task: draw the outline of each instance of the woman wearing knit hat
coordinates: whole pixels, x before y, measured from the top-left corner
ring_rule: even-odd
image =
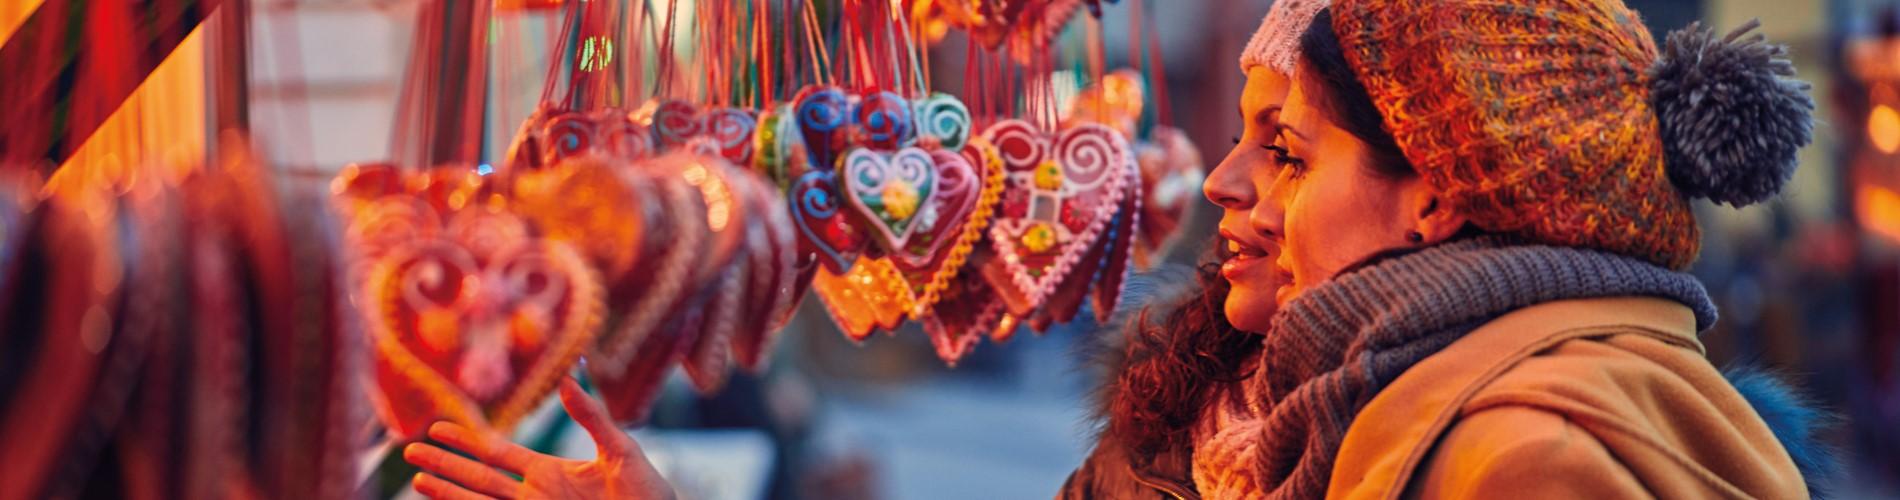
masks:
[[[1208,496],[1296,498],[1426,497],[1521,498],[1798,498],[1810,496],[1822,457],[1805,452],[1813,412],[1770,403],[1792,401],[1784,388],[1761,376],[1730,382],[1707,361],[1697,337],[1717,316],[1700,282],[1682,271],[1697,254],[1698,230],[1688,204],[1693,197],[1739,206],[1771,198],[1791,175],[1797,150],[1809,142],[1812,104],[1781,49],[1738,31],[1720,39],[1697,26],[1671,35],[1659,53],[1637,16],[1616,0],[1337,0],[1313,20],[1301,40],[1298,67],[1269,138],[1248,134],[1220,168],[1275,174],[1269,181],[1210,174],[1207,191],[1214,202],[1250,213],[1244,232],[1223,223],[1224,234],[1246,251],[1223,269],[1233,284],[1228,313],[1239,328],[1263,333],[1258,423],[1237,422],[1196,447],[1233,450],[1206,464],[1196,449],[1196,486],[1210,494],[1201,469],[1217,484],[1249,487]],[[1254,324],[1233,302],[1256,276],[1276,271],[1291,279],[1273,293],[1279,306],[1267,325]],[[1260,113],[1272,103],[1242,97],[1243,114]]]

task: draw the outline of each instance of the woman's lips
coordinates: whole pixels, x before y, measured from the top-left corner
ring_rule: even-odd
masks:
[[[1226,249],[1229,256],[1221,265],[1221,275],[1231,283],[1238,283],[1243,279],[1261,276],[1258,272],[1263,270],[1261,266],[1272,266],[1273,262],[1268,252],[1261,248],[1241,243],[1235,240],[1229,239],[1226,243]]]

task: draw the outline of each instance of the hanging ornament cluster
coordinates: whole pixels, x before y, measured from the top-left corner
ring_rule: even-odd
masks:
[[[354,166],[333,182],[337,205],[348,222],[351,294],[367,319],[377,354],[377,406],[389,428],[410,437],[439,417],[506,427],[544,399],[558,377],[584,370],[619,421],[641,423],[675,365],[699,391],[717,391],[734,364],[757,370],[765,362],[774,334],[809,290],[847,337],[860,341],[917,321],[945,362],[953,364],[983,340],[1004,341],[1024,322],[1039,333],[1090,310],[1103,321],[1117,308],[1124,279],[1162,237],[1146,228],[1151,219],[1175,225],[1182,209],[1178,177],[1199,167],[1177,137],[1152,145],[1137,133],[1145,99],[1139,75],[1091,73],[1095,87],[1064,109],[1053,82],[1055,32],[1084,2],[929,2],[758,0],[680,3],[675,0],[607,0],[518,6],[560,10],[563,18],[542,92],[491,175],[462,164],[424,169],[377,165]],[[927,48],[910,22],[921,8],[1011,22],[1007,53],[991,51],[981,33],[972,39],[961,97],[933,90]]]
[[[385,423],[398,436],[417,436],[435,419],[507,428],[547,398],[555,383],[582,365],[618,420],[641,422],[671,367],[682,366],[698,390],[718,391],[735,364],[758,369],[770,348],[771,335],[788,317],[795,299],[794,236],[782,196],[768,180],[725,159],[745,152],[726,145],[751,142],[748,113],[704,112],[682,100],[667,100],[633,110],[623,106],[631,62],[641,54],[618,27],[627,21],[617,2],[570,3],[542,100],[520,129],[500,169],[485,176],[464,164],[420,170],[384,165],[353,165],[335,180],[336,205],[348,222],[355,298],[368,322],[377,355],[376,402]]]
[[[180,168],[177,178],[133,168],[91,172],[61,169],[43,184],[22,168],[0,172],[0,339],[8,346],[1,354],[0,439],[11,475],[5,490],[20,497],[93,497],[208,498],[254,496],[321,498],[346,496],[354,489],[359,433],[367,417],[357,379],[364,361],[343,294],[333,232],[321,216],[322,196],[284,188],[248,152],[237,134],[221,137],[224,151],[214,164]],[[141,478],[133,485],[113,478]]]

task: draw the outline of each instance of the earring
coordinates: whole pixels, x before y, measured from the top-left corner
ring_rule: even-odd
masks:
[[[1406,236],[1407,241],[1412,244],[1419,244],[1423,242],[1424,236],[1419,232],[1415,230],[1408,232]]]

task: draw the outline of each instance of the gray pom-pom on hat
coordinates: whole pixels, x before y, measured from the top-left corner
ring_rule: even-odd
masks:
[[[1814,103],[1808,93],[1811,85],[1797,79],[1785,46],[1767,43],[1760,33],[1742,38],[1761,24],[1757,19],[1719,38],[1698,23],[1670,33],[1652,69],[1650,101],[1658,117],[1665,155],[1665,167],[1673,184],[1684,194],[1738,207],[1768,200],[1781,190],[1797,167],[1796,153],[1812,141]]]

